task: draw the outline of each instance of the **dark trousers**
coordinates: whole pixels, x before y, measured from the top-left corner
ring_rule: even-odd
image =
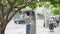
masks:
[[[57,26],[59,26],[59,21],[57,21]]]
[[[26,34],[30,34],[30,24],[29,24],[27,25],[26,26]]]
[[[54,28],[54,24],[50,24],[49,26],[49,30],[53,30]]]

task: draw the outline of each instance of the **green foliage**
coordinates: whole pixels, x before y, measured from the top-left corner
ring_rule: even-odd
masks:
[[[52,3],[50,4],[56,5],[54,4],[59,4],[60,6],[60,0],[48,0]]]
[[[32,4],[34,5],[29,5],[30,8],[35,9],[37,6],[37,4]]]
[[[52,8],[51,13],[53,15],[60,15],[60,8]]]
[[[2,3],[6,3],[6,0],[2,0]]]
[[[21,3],[22,3],[23,0],[16,0],[15,4],[13,5],[15,6]]]
[[[20,5],[18,4],[22,3],[23,0],[16,0],[15,4],[13,5],[15,6]],[[37,7],[37,5],[35,4],[31,5],[30,3],[29,7],[31,7],[33,9]],[[2,0],[2,3],[5,4],[7,3],[7,0]],[[0,9],[2,7],[0,4]]]
[[[5,3],[3,4],[7,3],[7,0],[2,0],[2,3]]]
[[[15,6],[21,3],[22,3],[23,0],[16,0],[15,4],[13,5]],[[3,5],[4,4],[7,3],[7,0],[2,0]],[[0,7],[1,7],[1,6],[0,5]]]
[[[44,7],[48,8],[50,6],[50,2],[45,2],[44,5]]]
[[[0,3],[0,8],[2,8],[2,5]]]
[[[5,4],[8,2],[6,0],[2,0],[2,3]],[[0,8],[2,8],[2,5],[0,3]]]
[[[45,12],[43,10],[39,12],[37,13],[43,15],[44,15]]]

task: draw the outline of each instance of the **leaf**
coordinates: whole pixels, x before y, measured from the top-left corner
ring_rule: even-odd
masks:
[[[34,9],[38,6],[35,4],[33,4],[28,6],[33,9]]]
[[[55,15],[60,15],[60,8],[53,8],[51,11],[52,14]]]
[[[23,0],[16,0],[15,4],[13,5],[15,6],[21,3],[22,3]]]

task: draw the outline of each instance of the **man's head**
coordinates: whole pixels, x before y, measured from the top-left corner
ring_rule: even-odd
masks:
[[[25,11],[24,14],[26,14],[28,17],[30,13],[28,12],[30,11]]]

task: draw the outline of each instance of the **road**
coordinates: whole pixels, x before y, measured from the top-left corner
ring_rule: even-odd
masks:
[[[14,20],[11,20],[9,24],[7,26],[5,30],[5,34],[26,34],[26,25],[24,24],[16,24],[15,25]],[[60,27],[54,28],[54,32],[50,32],[49,28],[47,28],[43,27],[43,20],[37,20],[36,25],[36,34],[60,34]]]
[[[15,24],[14,21],[15,20],[11,20],[9,24],[7,26],[5,30],[5,34],[26,34],[26,25],[24,24]]]

